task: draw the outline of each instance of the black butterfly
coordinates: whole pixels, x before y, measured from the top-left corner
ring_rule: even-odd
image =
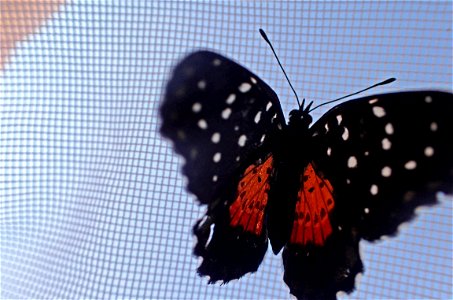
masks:
[[[416,206],[436,204],[436,192],[453,193],[453,98],[451,93],[431,91],[405,92],[379,95],[348,101],[334,107],[311,126],[310,105],[291,111],[286,125],[279,101],[274,91],[257,76],[229,59],[211,52],[201,51],[190,55],[177,65],[167,87],[161,109],[163,121],[161,133],[172,140],[175,148],[186,160],[183,171],[188,178],[188,188],[202,204],[208,204],[206,215],[194,225],[193,231],[198,240],[194,250],[194,254],[203,258],[197,273],[210,276],[209,282],[227,282],[257,270],[266,252],[269,240],[276,255],[283,247],[284,280],[297,299],[335,299],[337,291],[352,292],[357,273],[364,271],[358,248],[360,239],[374,241],[384,235],[394,235],[401,223],[412,219]]]

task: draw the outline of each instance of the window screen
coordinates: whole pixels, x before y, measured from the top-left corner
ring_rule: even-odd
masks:
[[[1,158],[1,298],[130,298],[193,299],[290,299],[289,290],[284,283],[281,257],[268,253],[258,271],[226,285],[207,285],[207,279],[196,276],[198,261],[191,253],[195,240],[191,233],[192,225],[205,211],[185,189],[185,181],[180,172],[182,161],[172,150],[171,143],[159,135],[160,118],[158,112],[163,91],[173,66],[188,53],[198,49],[210,49],[233,59],[250,69],[274,88],[286,114],[298,105],[269,48],[257,32],[260,27],[267,31],[300,97],[320,103],[348,94],[389,77],[398,78],[393,84],[376,88],[366,94],[415,89],[452,90],[452,2],[380,1],[371,2],[193,1],[106,2],[102,1],[59,2],[2,1],[2,61],[0,150]],[[452,298],[452,197],[440,196],[438,206],[418,209],[418,217],[407,225],[401,226],[399,235],[373,244],[361,241],[361,252],[366,271],[356,282],[357,290],[350,295],[340,295],[342,299],[411,298]],[[328,109],[328,105],[314,112],[317,118]]]

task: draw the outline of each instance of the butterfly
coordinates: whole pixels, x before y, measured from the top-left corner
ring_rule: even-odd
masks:
[[[364,270],[358,247],[360,240],[374,241],[382,237],[395,235],[400,224],[413,218],[416,206],[435,204],[437,192],[453,194],[453,98],[451,93],[435,91],[400,92],[365,97],[344,102],[332,108],[312,124],[310,105],[304,103],[290,113],[288,124],[285,120],[279,100],[274,91],[255,74],[224,56],[208,51],[199,51],[188,56],[175,67],[168,83],[160,109],[162,120],[161,133],[172,141],[175,149],[186,160],[182,170],[188,179],[188,190],[193,193],[201,204],[207,205],[207,212],[192,228],[197,240],[193,253],[203,259],[197,271],[202,276],[209,276],[209,283],[220,281],[224,283],[257,270],[267,250],[269,240],[273,251],[276,255],[283,249],[284,280],[293,295],[300,299],[335,299],[338,291],[353,292],[356,275]]]

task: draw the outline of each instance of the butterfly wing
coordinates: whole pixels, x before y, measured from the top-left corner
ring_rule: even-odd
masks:
[[[449,93],[425,91],[427,92],[407,92],[373,96],[347,102],[333,108],[314,124],[311,130],[317,147],[314,159],[318,170],[331,181],[337,198],[336,202],[341,215],[346,223],[358,228],[361,236],[368,240],[375,240],[384,235],[394,235],[401,223],[412,219],[416,206],[436,204],[436,192],[453,193],[453,95]]]
[[[167,86],[161,109],[163,123],[161,129],[162,134],[172,140],[176,151],[184,157],[185,161],[183,172],[188,178],[188,188],[202,204],[208,204],[207,216],[197,222],[193,229],[198,241],[193,252],[204,260],[198,270],[201,275],[210,275],[210,283],[221,279],[225,282],[257,269],[267,249],[267,234],[264,215],[267,204],[267,189],[272,176],[273,163],[270,152],[273,136],[286,126],[278,98],[271,88],[255,75],[236,63],[220,55],[205,50],[190,55],[177,65]],[[255,228],[249,224],[256,224]]]
[[[266,156],[265,145],[278,126],[285,126],[284,117],[277,97],[271,88],[255,75],[236,63],[218,54],[206,51],[202,51],[191,54],[177,65],[167,86],[164,100],[161,109],[163,123],[161,129],[162,134],[170,138],[174,143],[175,150],[185,158],[184,173],[188,178],[188,190],[195,194],[201,203],[208,204],[227,191],[231,190],[230,185],[231,180],[257,160]]]
[[[427,92],[407,92],[373,96],[346,102],[333,108],[320,118],[310,129],[313,145],[312,163],[317,175],[331,185],[334,207],[329,214],[328,219],[331,231],[323,246],[318,246],[314,243],[289,242],[284,251],[285,279],[293,294],[302,299],[322,298],[335,300],[337,291],[353,291],[355,277],[363,268],[358,249],[358,242],[362,238],[372,241],[384,235],[394,235],[401,223],[412,219],[416,206],[435,204],[437,192],[453,193],[453,97],[451,93]]]

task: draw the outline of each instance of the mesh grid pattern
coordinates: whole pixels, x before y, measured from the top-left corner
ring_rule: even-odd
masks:
[[[187,2],[159,1],[128,4],[93,4],[89,2],[63,4],[35,31],[16,44],[3,71],[1,106],[1,297],[6,298],[112,298],[176,298],[180,299],[213,298],[259,299],[264,298],[290,298],[288,289],[282,279],[283,271],[281,257],[268,253],[258,272],[223,286],[206,284],[207,280],[196,276],[197,261],[191,254],[194,241],[190,228],[204,211],[186,191],[184,179],[180,173],[181,159],[173,153],[170,143],[160,137],[158,108],[166,81],[174,64],[191,51],[202,48],[214,50],[239,62],[250,69],[273,87],[279,96],[285,113],[297,106],[295,100],[268,47],[258,34],[258,27],[266,30],[300,96],[319,103],[341,96],[389,77],[395,77],[399,80],[390,86],[374,89],[371,93],[423,88],[448,90],[452,89],[452,3],[448,2],[257,2]],[[419,217],[408,226],[403,226],[398,237],[372,244],[361,242],[361,250],[366,271],[357,284],[358,290],[346,298],[452,298],[452,197],[441,197],[439,206],[419,209]],[[1,7],[4,20],[12,17],[22,6],[4,2]],[[316,119],[329,108],[324,106],[313,114]]]

